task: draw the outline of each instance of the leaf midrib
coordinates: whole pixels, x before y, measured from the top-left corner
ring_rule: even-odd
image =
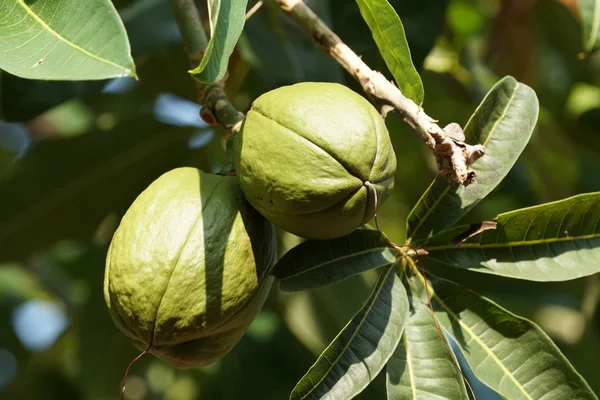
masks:
[[[472,243],[468,243],[457,245],[442,245],[429,247],[425,247],[426,250],[430,252],[448,250],[455,250],[471,248],[481,249],[482,248],[505,248],[529,246],[544,244],[551,244],[556,243],[600,238],[600,233],[596,233],[592,234],[579,236],[571,236],[560,238],[551,238],[526,241],[521,241],[501,243],[492,243],[486,244]]]
[[[19,4],[32,19],[36,22],[46,31],[68,46],[80,52],[85,55],[94,59],[98,61],[126,71],[129,75],[133,75],[132,70],[119,64],[103,58],[88,51],[63,37],[59,33],[54,30],[43,20],[36,14],[33,11],[30,7],[25,4],[23,0],[16,0],[17,4]]]
[[[301,399],[302,400],[306,399],[326,378],[334,367],[345,354],[367,318],[370,314],[391,272],[395,265],[391,265],[381,274],[381,283],[372,294],[372,300],[359,323],[345,346],[344,345],[337,358],[332,362],[330,359],[330,366],[315,385],[314,383],[312,387]],[[326,358],[326,353],[331,347],[343,334],[346,328],[350,326],[353,322],[354,318],[352,318],[340,332],[322,354]],[[310,369],[305,377],[311,373]],[[316,365],[321,357],[320,356],[315,365]],[[364,309],[362,307],[359,313]]]
[[[387,39],[387,35],[385,35],[379,24],[376,24],[377,32],[378,30],[379,35],[383,41],[393,57],[400,65],[403,70],[407,70],[405,64],[396,54]],[[366,6],[371,14],[372,18],[377,19],[373,10],[370,3],[368,1],[358,0]],[[416,98],[418,98],[421,92],[421,90],[418,91],[414,88],[412,83],[409,83],[409,87],[413,93],[411,94]],[[391,10],[387,10],[394,13],[402,28],[404,35],[406,35],[400,19],[395,10],[390,5]],[[410,57],[410,50],[407,44],[407,50]],[[410,71],[410,67],[414,68],[413,64],[408,66]],[[412,70],[410,74],[404,74],[407,76],[412,75]],[[386,3],[389,5],[386,0],[382,3]],[[394,78],[398,79],[396,78],[393,70]],[[422,99],[419,99],[421,103],[422,103]],[[405,39],[406,42],[406,36]]]
[[[332,259],[322,263],[316,264],[314,266],[291,275],[287,275],[283,277],[278,277],[279,280],[282,281],[290,279],[295,278],[304,274],[312,271],[316,269],[322,268],[330,264],[336,263],[341,261],[365,254],[376,253],[382,251],[388,250],[392,251],[394,248],[386,247],[377,247],[357,252],[343,256]],[[391,261],[387,263],[392,263]]]
[[[501,361],[491,349],[475,335],[469,327],[463,323],[459,316],[455,314],[437,294],[431,287],[431,285],[426,284],[425,280],[421,274],[416,274],[420,280],[427,289],[432,299],[434,299],[442,306],[449,316],[461,326],[464,331],[468,333],[471,338],[488,354],[489,358],[493,360],[504,373],[527,399],[534,400],[510,371]],[[412,259],[408,259],[411,264],[413,269],[417,268]]]
[[[411,392],[413,396],[413,400],[417,400],[417,391],[416,382],[413,370],[413,366],[412,355],[411,351],[409,347],[409,342],[406,331],[405,331],[403,335],[404,346],[406,355],[406,359],[409,375],[411,386]]]

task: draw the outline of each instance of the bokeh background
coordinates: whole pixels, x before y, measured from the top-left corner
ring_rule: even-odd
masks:
[[[115,399],[122,375],[137,351],[111,321],[102,296],[105,254],[112,234],[127,207],[150,182],[169,169],[186,165],[217,173],[225,159],[224,131],[207,126],[198,118],[199,106],[194,103],[194,87],[186,73],[188,65],[167,0],[113,0],[126,26],[140,79],[85,82],[48,82],[23,80],[0,71],[0,338],[0,399]],[[528,147],[503,183],[466,218],[466,222],[492,218],[499,213],[600,189],[600,53],[583,55],[576,0],[391,0],[404,23],[414,60],[423,78],[426,93],[424,109],[444,125],[453,121],[464,125],[489,88],[507,73],[535,88],[541,103],[540,121]],[[375,275],[368,273],[328,288],[291,294],[273,290],[263,310],[233,352],[209,367],[179,372],[148,355],[132,367],[126,394],[127,399],[285,399],[297,381],[367,297]],[[600,319],[599,308],[600,279],[598,275],[562,283],[529,283],[426,265],[540,324],[599,394]],[[246,111],[254,98],[268,90],[299,81],[337,81],[360,92],[360,88],[271,2],[267,2],[249,21],[231,62],[226,90],[235,106]],[[393,115],[386,119],[399,161],[395,192],[380,210],[380,225],[393,240],[403,239],[406,216],[434,177],[436,167],[429,150],[403,122]],[[346,0],[313,0],[308,3],[372,68],[387,71],[354,2]],[[385,399],[382,375],[359,398]],[[280,233],[281,252],[299,243],[297,238]],[[478,399],[496,399],[478,385]]]

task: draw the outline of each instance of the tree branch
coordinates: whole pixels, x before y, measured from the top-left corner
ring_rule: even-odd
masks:
[[[395,111],[408,124],[412,127],[434,152],[440,174],[452,181],[456,181],[466,186],[475,181],[476,173],[467,167],[484,154],[485,148],[481,145],[471,145],[464,143],[464,135],[459,125],[455,123],[449,125],[443,129],[437,124],[438,121],[428,116],[420,106],[403,95],[399,88],[389,81],[380,73],[369,68],[356,53],[351,50],[302,0],[277,0],[282,10],[287,14],[299,25],[332,57],[361,84],[365,92],[381,106],[381,114],[385,117],[388,111]]]
[[[198,102],[203,106],[200,115],[204,121],[211,125],[219,124],[231,131],[238,129],[244,117],[243,113],[239,112],[230,102],[224,91],[224,83],[225,79],[211,84],[206,84],[196,81],[197,93]],[[204,53],[208,45],[208,41],[197,10],[194,0],[170,0],[172,10],[182,36],[184,47],[189,59],[191,69],[196,68],[200,63]]]

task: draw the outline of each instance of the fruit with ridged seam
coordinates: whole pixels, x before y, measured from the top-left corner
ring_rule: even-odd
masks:
[[[234,136],[233,159],[240,185],[248,201],[266,218],[281,228],[299,236],[311,239],[327,239],[346,235],[374,217],[376,198],[379,206],[387,198],[393,187],[396,168],[396,158],[384,120],[377,111],[366,99],[341,84],[305,82],[276,89],[262,95],[254,101],[239,132]]]
[[[104,295],[111,315],[118,328],[131,338],[139,349],[146,350],[177,368],[187,368],[210,364],[226,354],[242,336],[262,306],[272,282],[269,272],[276,258],[274,227],[255,211],[244,198],[235,178],[207,174],[193,168],[178,168],[162,175],[137,197],[123,218],[112,240],[107,257],[104,284]]]

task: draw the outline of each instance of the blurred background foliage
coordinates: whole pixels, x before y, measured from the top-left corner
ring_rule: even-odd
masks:
[[[189,164],[216,173],[225,160],[223,132],[201,122],[179,37],[167,0],[113,0],[125,23],[140,78],[89,82],[48,82],[25,80],[0,72],[0,368],[0,397],[4,399],[115,399],[124,369],[137,352],[112,323],[103,302],[102,287],[106,249],[112,234],[127,207],[150,182],[169,169]],[[498,213],[600,189],[600,53],[583,55],[576,0],[391,0],[404,24],[415,63],[422,74],[426,92],[424,108],[443,125],[454,121],[464,125],[486,92],[499,77],[509,74],[535,88],[542,108],[536,133],[519,161],[501,185],[466,218],[467,222],[493,218]],[[131,369],[126,399],[282,399],[363,302],[375,278],[371,272],[328,288],[291,294],[273,290],[266,305],[246,335],[230,354],[209,367],[180,372],[147,355]],[[599,275],[562,283],[532,283],[462,272],[434,265],[425,266],[468,286],[541,325],[599,394],[598,355],[600,351]],[[239,46],[231,60],[226,90],[236,107],[246,111],[253,99],[267,90],[300,81],[339,81],[360,92],[358,85],[281,13],[273,1],[268,1],[247,23]],[[386,119],[399,161],[395,192],[380,210],[381,226],[392,239],[403,239],[405,217],[434,177],[436,167],[429,150],[403,122],[393,115]],[[345,0],[313,0],[308,3],[373,69],[386,70],[355,3]],[[359,398],[366,399],[384,398],[382,375]],[[299,243],[297,238],[281,233],[281,252]]]

